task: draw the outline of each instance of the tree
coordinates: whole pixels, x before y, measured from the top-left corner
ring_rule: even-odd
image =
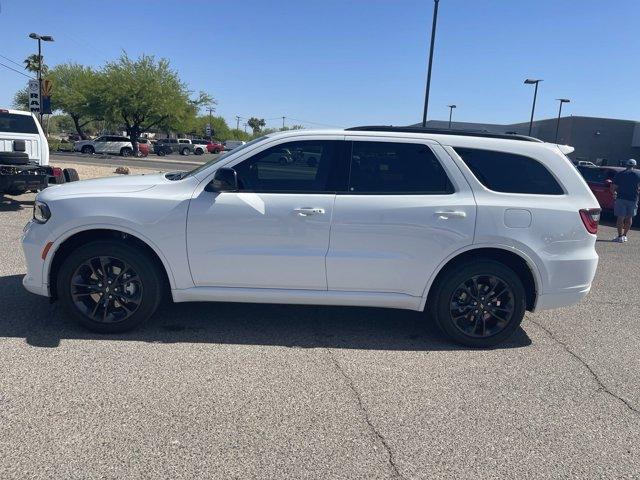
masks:
[[[24,61],[25,66],[25,70],[36,73],[39,69],[40,64],[42,61],[42,74],[43,76],[48,73],[48,69],[47,65],[43,62],[43,57],[36,54],[32,54],[27,57]]]
[[[156,60],[154,56],[143,55],[136,60],[130,58],[124,52],[119,60],[107,63],[101,72],[98,93],[101,109],[106,119],[124,124],[127,134],[131,139],[135,154],[138,150],[137,140],[141,133],[152,128],[158,128],[166,131],[179,129],[194,118],[200,105],[210,103],[214,100],[202,91],[195,100],[190,99],[190,92],[174,70],[170,68],[169,61],[165,59]]]
[[[259,119],[255,117],[252,117],[246,122],[253,131],[253,134],[256,135],[261,132],[262,127],[266,127],[266,121],[263,119]]]
[[[83,139],[87,138],[85,129],[90,124],[103,117],[104,113],[98,97],[99,74],[89,67],[73,63],[59,64],[51,70],[47,77],[52,81],[53,86],[51,98],[53,110],[60,110],[69,115],[79,136]]]
[[[21,110],[29,111],[29,92],[27,87],[17,91],[14,95],[12,103],[13,108]]]

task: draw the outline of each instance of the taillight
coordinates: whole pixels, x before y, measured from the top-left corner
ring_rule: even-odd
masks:
[[[587,231],[591,234],[596,234],[598,229],[598,225],[600,218],[601,209],[597,208],[590,209],[581,209],[579,212],[584,225]]]
[[[53,176],[56,177],[61,177],[63,176],[63,172],[61,168],[59,167],[52,167]]]

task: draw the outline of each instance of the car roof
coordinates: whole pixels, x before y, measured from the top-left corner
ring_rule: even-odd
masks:
[[[27,111],[19,110],[8,109],[0,108],[0,112],[5,112],[5,113],[22,115],[27,116],[32,116],[32,113]]]

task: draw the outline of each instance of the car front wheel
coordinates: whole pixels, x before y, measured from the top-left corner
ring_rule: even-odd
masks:
[[[89,243],[79,247],[68,255],[61,265],[57,279],[57,292],[62,305],[77,321],[90,330],[101,333],[116,333],[131,330],[152,316],[160,303],[162,290],[161,273],[153,260],[144,250],[113,240],[103,240]]]
[[[437,285],[430,307],[430,312],[443,332],[457,343],[468,346],[482,348],[491,347],[509,338],[521,324],[526,309],[526,294],[521,280],[515,272],[503,264],[492,260],[478,260],[449,271]]]

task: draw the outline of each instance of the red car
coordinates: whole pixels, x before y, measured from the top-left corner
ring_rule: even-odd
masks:
[[[613,211],[614,199],[610,191],[610,186],[616,174],[625,169],[622,167],[614,167],[612,166],[598,167],[578,166],[577,168],[585,180],[598,201],[602,209],[608,211]]]
[[[209,153],[213,153],[217,154],[222,152],[224,150],[224,146],[220,141],[216,140],[213,140],[207,144],[206,147]]]

